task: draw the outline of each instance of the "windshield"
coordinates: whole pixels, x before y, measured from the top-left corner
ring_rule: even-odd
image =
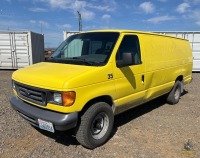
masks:
[[[99,32],[97,33],[85,33],[73,35],[66,39],[56,50],[50,57],[47,61],[50,62],[54,62],[70,64],[83,65],[96,66],[100,66],[105,65],[108,61],[116,42],[119,36],[119,33],[113,32]]]

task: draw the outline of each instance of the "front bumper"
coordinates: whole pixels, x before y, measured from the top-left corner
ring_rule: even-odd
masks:
[[[50,110],[40,108],[27,103],[19,99],[18,97],[14,96],[10,99],[10,103],[13,108],[19,113],[19,115],[29,122],[31,124],[34,126],[39,127],[38,119],[44,120],[52,123],[54,127],[55,130],[62,131],[68,130],[73,128],[76,127],[78,119],[78,113],[76,112],[68,114],[59,113],[54,111],[48,111]]]

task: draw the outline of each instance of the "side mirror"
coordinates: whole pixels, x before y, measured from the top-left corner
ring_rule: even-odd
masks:
[[[124,52],[122,55],[122,60],[117,61],[117,67],[123,67],[131,65],[133,65],[133,56],[131,52]]]

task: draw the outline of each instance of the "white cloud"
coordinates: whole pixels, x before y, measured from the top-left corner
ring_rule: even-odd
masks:
[[[32,26],[42,28],[40,27],[45,28],[49,28],[50,26],[48,22],[41,20],[38,21],[34,20],[29,20],[29,22],[31,25]]]
[[[193,9],[195,10],[190,10],[188,13],[183,15],[182,17],[187,20],[190,21],[191,20],[194,22],[192,23],[200,26],[200,10],[198,9]]]
[[[74,14],[77,15],[77,11],[81,11],[80,12],[82,16],[82,19],[86,20],[90,20],[94,19],[95,15],[95,13],[93,10],[97,10],[106,11],[113,11],[115,10],[117,5],[115,1],[116,0],[103,0],[102,5],[97,5],[95,1],[91,1],[73,0],[34,0],[37,2],[43,2],[49,4],[51,8],[54,8],[65,9],[73,11]],[[94,9],[92,10],[90,9]]]
[[[47,12],[47,9],[41,8],[29,8],[29,11],[36,12]]]
[[[48,28],[50,27],[48,26],[50,26],[48,22],[40,20],[38,23],[43,27]]]
[[[59,8],[63,9],[68,8],[66,7],[70,5],[71,2],[72,4],[72,1],[70,0],[37,0],[39,1],[46,2],[44,3],[49,3],[49,5],[53,8]]]
[[[193,12],[192,10],[192,16],[191,14],[192,17],[200,20],[200,10],[194,10]]]
[[[42,2],[47,3],[53,8],[68,9],[75,10],[79,10],[85,8],[83,9],[90,8],[99,10],[108,11],[114,11],[116,9],[117,3],[116,4],[115,0],[103,0],[103,5],[97,5],[92,2],[96,2],[95,1],[91,2],[93,1],[87,2],[89,1],[75,0],[34,0],[37,2]]]
[[[179,5],[178,6],[176,9],[177,12],[180,13],[184,13],[188,11],[188,7],[189,9],[190,7],[189,3],[185,2]]]
[[[141,3],[139,6],[139,8],[145,12],[146,13],[153,13],[155,9],[155,5],[154,7],[153,3],[149,2],[143,2],[145,3]]]
[[[33,20],[28,21],[32,24],[36,24],[36,22],[37,21]]]
[[[87,10],[82,10],[84,11],[80,11],[82,19],[89,20],[90,20],[94,19],[95,15],[95,13]]]
[[[87,7],[93,9],[104,11],[113,11],[114,9],[109,6],[108,5],[104,6],[99,5],[97,6],[90,4],[88,4]]]
[[[156,24],[160,22],[167,21],[175,20],[176,18],[173,16],[156,16],[158,17],[151,18],[147,20],[148,22]]]
[[[194,19],[195,23],[195,24],[200,25],[200,10],[196,10],[192,11],[192,13],[190,14],[190,18],[193,19]]]
[[[72,28],[72,25],[68,24],[64,24],[62,25],[56,24],[57,27],[61,29],[68,29]]]
[[[56,0],[37,0],[40,1],[48,3],[52,8],[53,8],[65,9],[72,10],[75,15],[77,15],[77,11],[80,11],[82,18],[83,19],[87,20],[91,20],[95,17],[95,13],[85,8],[89,5],[88,4],[86,1],[72,0],[58,0],[60,1]]]
[[[106,11],[115,11],[117,8],[117,4],[115,0],[103,0],[104,4],[106,4],[107,9],[104,10]]]
[[[3,30],[8,30],[6,29],[15,30],[27,30],[26,26],[25,28],[24,20],[22,23],[21,21],[7,20],[3,21],[5,20],[1,20],[0,23],[0,29]]]
[[[68,24],[64,24],[63,27],[68,29],[73,27],[71,26],[73,25]]]
[[[72,2],[70,7],[73,9],[78,10],[85,9],[87,5],[87,2],[85,1],[77,1],[79,0],[75,1],[73,3]]]
[[[196,4],[200,3],[200,0],[193,0],[193,3]]]
[[[104,14],[102,17],[103,20],[107,22],[109,22],[109,21],[111,17],[112,16],[108,14]]]
[[[3,21],[1,20],[0,22],[0,26],[7,26],[5,27],[14,26],[18,26],[22,24],[20,23],[18,23],[14,21]]]
[[[200,21],[196,21],[198,22],[194,23],[200,26]]]

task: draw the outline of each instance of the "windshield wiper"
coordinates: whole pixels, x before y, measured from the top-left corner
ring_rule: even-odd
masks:
[[[97,63],[92,61],[87,61],[86,59],[75,57],[72,58],[72,59],[78,62],[82,62],[88,65],[92,66],[97,65]]]
[[[91,61],[89,61],[85,59],[76,57],[63,59],[51,57],[47,59],[46,62],[52,62],[59,63],[74,64],[86,65],[93,66],[100,66],[101,64],[102,63]]]

